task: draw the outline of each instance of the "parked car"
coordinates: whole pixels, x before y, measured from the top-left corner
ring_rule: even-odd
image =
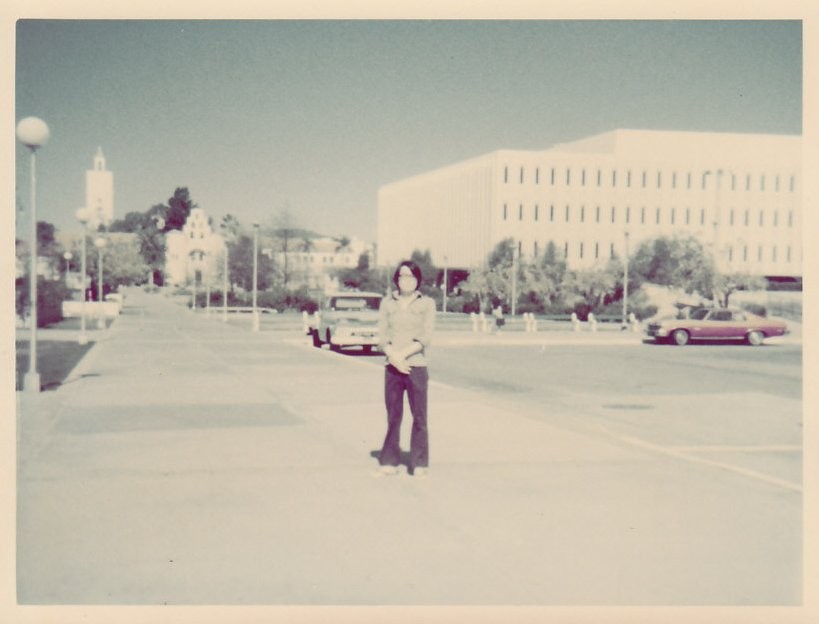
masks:
[[[327,296],[320,310],[317,325],[310,328],[314,346],[319,347],[326,343],[334,350],[339,350],[343,347],[360,346],[366,352],[370,352],[378,343],[378,312],[382,296],[381,294],[370,292],[340,292]]]
[[[686,317],[665,318],[649,322],[647,326],[647,334],[657,342],[670,341],[677,345],[686,345],[692,340],[742,340],[753,346],[761,345],[765,338],[785,335],[788,331],[785,321],[762,317],[739,309],[729,308],[696,308]]]

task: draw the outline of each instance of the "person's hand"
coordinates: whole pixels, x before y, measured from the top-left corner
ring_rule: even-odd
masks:
[[[403,374],[410,374],[411,367],[404,358],[390,357],[388,359],[390,364],[398,371]]]

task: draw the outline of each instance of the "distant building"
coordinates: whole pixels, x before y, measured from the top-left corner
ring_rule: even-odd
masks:
[[[86,172],[86,202],[85,206],[91,214],[89,225],[93,230],[101,224],[107,227],[113,221],[113,173],[106,169],[106,162],[101,147],[98,147],[93,163],[93,169]]]
[[[379,265],[391,265],[415,251],[429,249],[435,265],[470,269],[481,265],[497,243],[510,237],[517,242],[523,258],[537,257],[552,241],[572,268],[602,266],[615,254],[622,257],[645,239],[676,234],[693,235],[713,251],[720,270],[770,276],[795,277],[802,276],[801,136],[633,130],[621,129],[539,151],[501,150],[388,184],[378,190],[378,237]]]
[[[166,234],[166,257],[165,282],[171,285],[184,285],[190,283],[214,285],[221,279],[225,246],[224,237],[213,232],[204,210],[195,207],[190,213],[181,231],[173,230]]]
[[[292,245],[286,256],[288,283],[294,286],[304,285],[311,289],[331,290],[337,287],[337,281],[332,280],[334,271],[340,269],[355,268],[362,254],[368,254],[372,265],[373,245],[355,238],[349,239],[345,245],[339,239],[328,237],[291,241]],[[280,251],[272,254],[277,267],[283,272],[285,265],[285,253]]]

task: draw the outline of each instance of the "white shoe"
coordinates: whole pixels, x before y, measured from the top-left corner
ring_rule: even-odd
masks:
[[[428,477],[428,468],[424,467],[417,467],[416,469],[415,467],[413,474],[415,477],[424,478]]]
[[[392,476],[398,474],[398,467],[391,465],[383,465],[379,467],[377,473],[376,471],[376,476]]]

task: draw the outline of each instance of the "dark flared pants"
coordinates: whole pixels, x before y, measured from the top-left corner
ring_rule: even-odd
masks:
[[[412,367],[409,374],[403,374],[389,364],[385,369],[385,398],[388,426],[383,446],[379,458],[379,464],[397,466],[400,462],[400,434],[404,402],[404,392],[407,396],[413,420],[410,445],[409,468],[427,467],[429,462],[429,450],[427,420],[428,372],[425,366]]]

